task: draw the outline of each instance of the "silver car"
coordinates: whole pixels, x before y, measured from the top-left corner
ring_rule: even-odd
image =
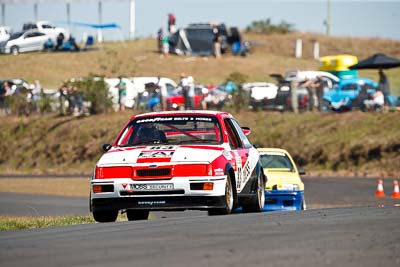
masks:
[[[21,52],[40,51],[44,49],[44,44],[50,37],[44,33],[39,32],[35,30],[32,30],[24,32],[17,32],[11,35],[9,40],[0,43],[0,53],[10,53],[16,55]]]

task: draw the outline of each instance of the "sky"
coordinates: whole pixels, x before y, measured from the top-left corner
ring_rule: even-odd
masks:
[[[294,28],[302,32],[326,33],[324,22],[327,18],[328,0],[316,0],[312,1],[288,0],[135,0],[136,12],[135,22],[136,26],[135,37],[142,37],[155,36],[157,31],[161,27],[166,31],[168,13],[173,13],[176,17],[177,27],[184,27],[190,23],[208,22],[213,21],[223,22],[228,26],[236,26],[243,29],[254,21],[263,20],[270,18],[273,24],[278,24],[283,21],[293,24]],[[348,1],[330,0],[331,35],[343,37],[374,37],[400,40],[400,0],[384,1],[352,0]],[[121,27],[121,31],[107,30],[103,33],[105,40],[112,40],[128,38],[129,34],[129,0],[102,0],[102,23],[118,23]],[[0,3],[5,3],[5,25],[9,26],[15,31],[20,30],[24,22],[34,21],[34,1],[22,0],[24,3],[9,3],[17,0],[0,0]],[[90,23],[99,23],[98,6],[98,0],[70,0],[70,21]],[[67,21],[66,1],[58,0],[51,1],[41,0],[36,0],[38,3],[38,19],[58,22]],[[71,27],[72,32],[79,41],[84,31],[95,35],[94,31],[76,27]],[[62,24],[57,23],[61,26],[67,26]]]

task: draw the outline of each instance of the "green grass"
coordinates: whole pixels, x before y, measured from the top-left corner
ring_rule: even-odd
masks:
[[[91,216],[65,216],[49,217],[51,216],[46,217],[42,216],[38,217],[20,217],[8,216],[0,215],[0,231],[5,231],[26,229],[39,228],[44,228],[54,226],[65,226],[79,224],[90,224],[95,222]]]

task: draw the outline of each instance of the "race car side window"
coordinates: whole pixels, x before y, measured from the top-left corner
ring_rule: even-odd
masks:
[[[236,120],[232,119],[232,122],[236,130],[236,131],[239,135],[239,137],[243,144],[245,148],[251,148],[252,146],[250,142],[244,133],[242,129]]]
[[[235,130],[235,128],[231,121],[229,119],[225,119],[224,121],[226,129],[227,129],[229,144],[232,149],[237,149],[242,147],[242,144]]]

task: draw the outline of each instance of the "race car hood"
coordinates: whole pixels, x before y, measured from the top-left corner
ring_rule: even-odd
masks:
[[[298,173],[289,171],[290,170],[284,169],[272,169],[264,168],[264,172],[266,175],[268,179],[267,178],[266,188],[269,189],[273,187],[274,185],[285,184],[295,184],[299,185],[299,190],[304,190],[304,185]]]
[[[223,153],[224,148],[212,146],[213,147],[203,146],[143,146],[139,147],[113,148],[102,156],[98,163],[99,166],[121,165],[128,165],[140,163],[160,163],[164,162],[167,163],[190,162],[211,162]]]

